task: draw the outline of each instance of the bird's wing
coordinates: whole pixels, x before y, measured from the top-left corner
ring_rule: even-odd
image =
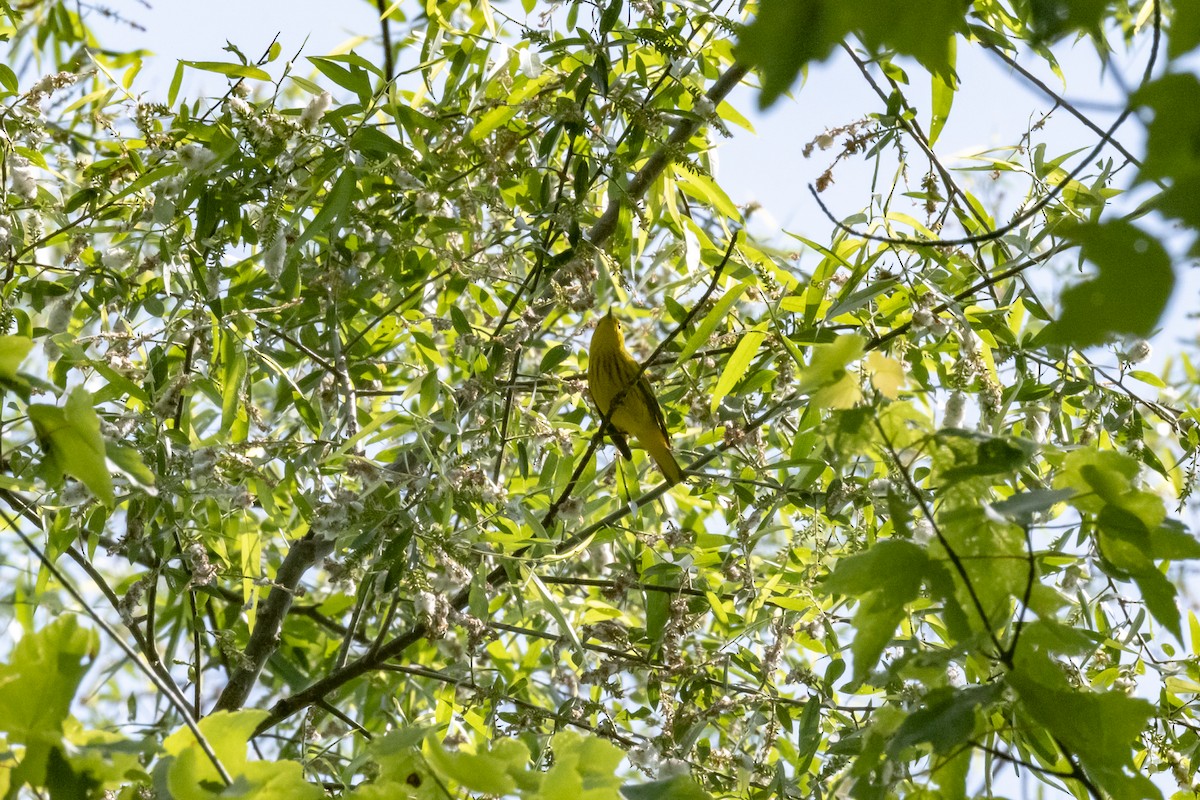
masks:
[[[639,378],[636,389],[641,397],[643,402],[653,415],[658,428],[662,433],[665,439],[670,440],[665,421],[665,418],[660,405],[649,383],[644,374]]]

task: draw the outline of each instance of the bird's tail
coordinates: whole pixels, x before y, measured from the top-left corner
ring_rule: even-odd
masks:
[[[656,462],[670,486],[680,483],[684,480],[684,473],[672,453],[665,437],[661,436],[639,438],[639,442]]]

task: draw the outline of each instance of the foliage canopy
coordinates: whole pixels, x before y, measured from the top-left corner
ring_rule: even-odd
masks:
[[[10,53],[1,68],[0,352],[4,605],[12,642],[0,652],[0,789],[8,796],[250,796],[609,798],[999,796],[1022,775],[1079,798],[1191,796],[1200,741],[1200,619],[1183,609],[1185,564],[1200,555],[1192,527],[1200,434],[1193,338],[1151,373],[1144,363],[1185,259],[1200,255],[1200,81],[1184,66],[1200,44],[1200,4],[1149,0],[607,2],[466,1],[382,4],[381,58],[348,52],[283,63],[279,47],[226,63],[180,61],[167,97],[137,94],[142,55],[103,48],[86,5],[40,1],[0,6]],[[850,59],[879,101],[815,143],[832,161],[813,196],[850,160],[876,169],[867,205],[819,239],[810,230],[757,242],[714,165],[721,139],[753,127],[730,93],[748,83],[763,106],[785,96],[813,61]],[[611,304],[623,315],[631,349],[646,358],[688,483],[668,489],[644,453],[616,459],[585,392],[588,330]],[[957,55],[983,48],[1088,130],[1071,152],[1049,153],[1040,125],[971,161],[949,161],[936,148],[958,95]],[[1033,75],[1050,70],[1070,86],[1068,47],[1143,54],[1123,111],[1105,128]],[[188,70],[227,81],[221,97],[180,96]],[[1142,157],[1120,143],[1120,125],[1146,132]]]

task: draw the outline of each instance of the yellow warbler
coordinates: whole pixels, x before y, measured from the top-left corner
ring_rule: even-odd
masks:
[[[611,311],[599,321],[593,334],[589,350],[588,382],[592,397],[602,415],[606,415],[618,394],[622,395],[610,419],[610,436],[626,458],[632,457],[623,435],[632,435],[656,462],[671,486],[684,479],[682,470],[672,454],[666,425],[660,406],[645,376],[638,377],[641,366],[626,349],[619,323]]]

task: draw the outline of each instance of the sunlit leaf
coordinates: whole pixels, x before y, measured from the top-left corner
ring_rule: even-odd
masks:
[[[7,335],[0,337],[0,378],[13,379],[17,377],[17,370],[32,348],[33,343],[28,337]]]
[[[715,410],[745,375],[766,336],[766,325],[761,325],[744,334],[722,371],[720,377],[712,391],[710,408]]]
[[[111,506],[114,502],[113,483],[107,467],[106,447],[100,432],[100,421],[93,407],[91,394],[81,387],[77,387],[69,395],[63,408],[35,403],[29,407],[29,415],[45,451],[45,460],[53,475],[67,474],[79,480],[104,503]]]

